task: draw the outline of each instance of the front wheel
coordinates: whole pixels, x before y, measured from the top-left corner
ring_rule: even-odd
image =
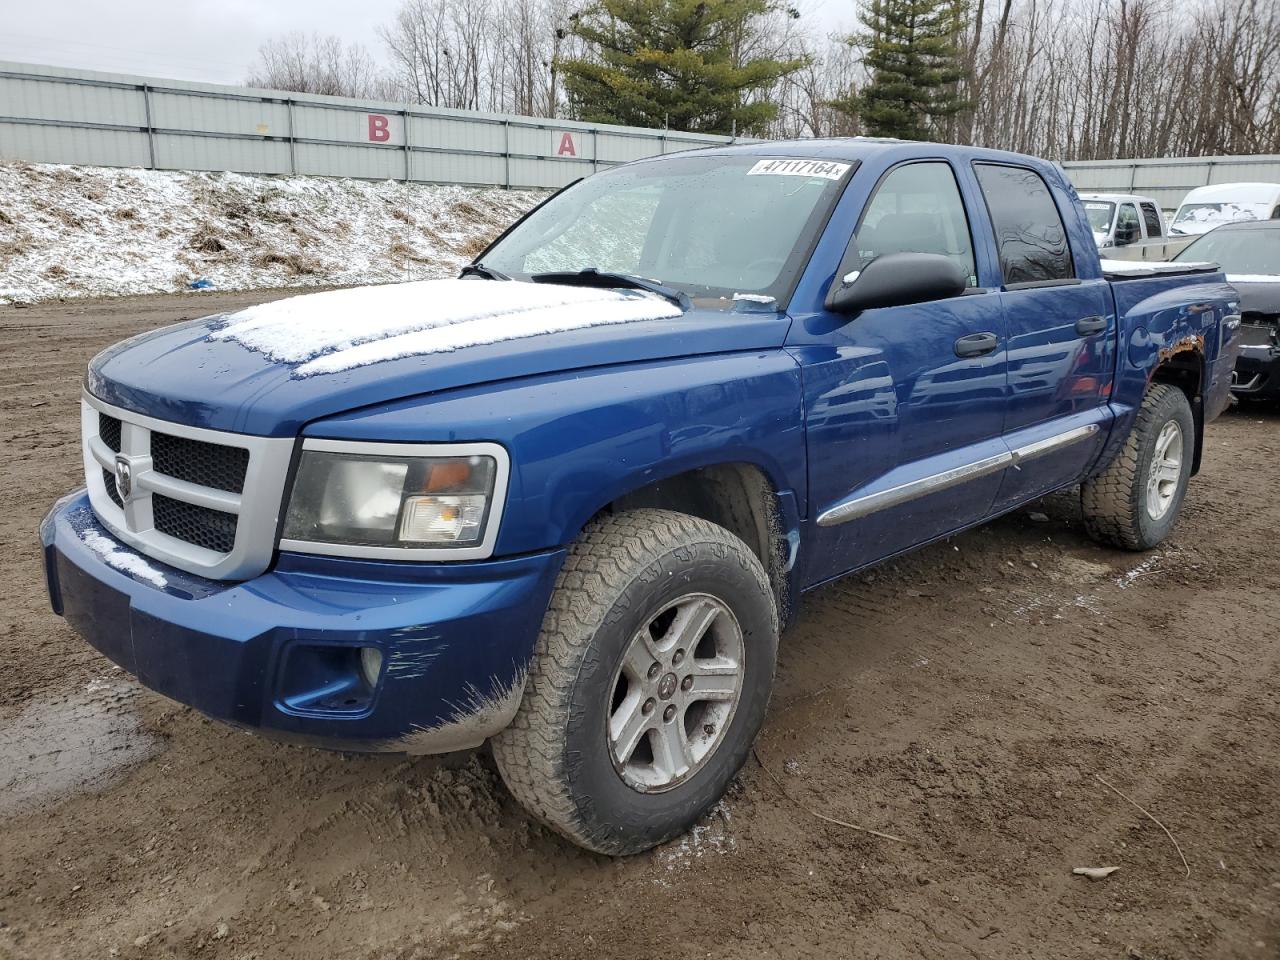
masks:
[[[586,848],[608,854],[638,853],[686,831],[718,800],[746,758],[763,721],[772,685],[779,627],[772,591],[763,567],[745,543],[721,527],[695,517],[663,510],[639,510],[607,517],[589,526],[570,550],[545,617],[523,702],[511,726],[492,741],[497,766],[513,795],[545,824]]]
[[[1148,550],[1163,541],[1177,520],[1190,477],[1195,437],[1194,419],[1185,392],[1174,386],[1156,383],[1149,388],[1122,451],[1103,473],[1083,483],[1081,499],[1086,530],[1096,540],[1131,550]]]

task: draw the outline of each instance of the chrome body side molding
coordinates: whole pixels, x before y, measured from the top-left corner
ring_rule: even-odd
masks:
[[[835,526],[925,496],[942,491],[1056,451],[1091,437],[1101,428],[1096,424],[1089,424],[975,462],[870,494],[854,496],[839,502],[821,513],[816,521],[819,526]]]

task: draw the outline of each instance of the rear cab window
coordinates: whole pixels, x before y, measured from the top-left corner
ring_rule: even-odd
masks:
[[[1160,213],[1154,204],[1145,202],[1141,204],[1142,212],[1146,227],[1146,233],[1149,238],[1157,238],[1162,236],[1162,222]]]
[[[993,226],[1005,288],[1078,282],[1065,227],[1049,187],[1037,172],[1029,168],[1003,164],[979,162],[974,167]]]
[[[881,180],[867,205],[841,265],[841,275],[860,270],[877,257],[895,253],[928,253],[946,256],[960,266],[971,288],[977,285],[971,229],[954,172],[946,161],[910,161],[891,169]]]

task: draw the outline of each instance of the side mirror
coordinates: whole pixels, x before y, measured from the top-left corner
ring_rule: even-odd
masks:
[[[1115,241],[1117,246],[1121,246],[1131,244],[1137,239],[1138,229],[1135,225],[1129,224],[1122,226],[1117,226],[1115,234]]]
[[[825,308],[836,313],[853,314],[872,308],[902,306],[958,296],[968,288],[968,278],[952,259],[938,254],[918,253],[895,253],[877,257],[858,273],[836,278],[825,299]]]

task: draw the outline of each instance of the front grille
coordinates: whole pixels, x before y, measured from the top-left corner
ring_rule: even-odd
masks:
[[[154,526],[160,532],[188,543],[219,553],[229,553],[234,547],[237,523],[235,515],[155,494],[153,498]]]
[[[87,394],[82,401],[82,428],[85,439],[85,478],[92,506],[100,521],[127,546],[155,560],[201,576],[230,580],[253,578],[266,569],[275,553],[278,516],[295,440],[290,437],[267,437],[193,427],[108,405]],[[122,458],[130,466],[130,496],[121,497],[115,485]]]
[[[151,435],[151,452],[153,469],[162,474],[197,485],[234,493],[242,493],[249,460],[249,451],[244,448],[206,442],[154,431]]]
[[[99,436],[111,451],[117,453],[121,452],[121,435],[122,425],[120,419],[99,412]]]
[[[104,467],[102,471],[104,484],[108,496],[117,507],[123,508],[123,503],[116,488],[114,475]]]

